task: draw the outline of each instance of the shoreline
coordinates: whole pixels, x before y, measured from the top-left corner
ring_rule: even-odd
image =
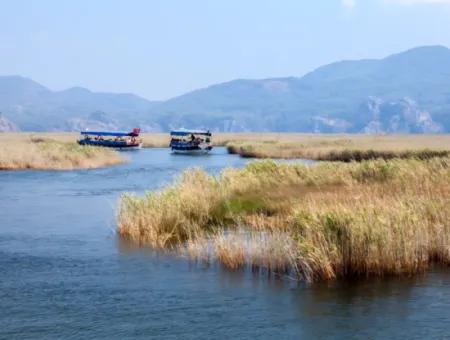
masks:
[[[435,157],[445,158],[450,156],[450,134],[426,135],[393,135],[327,134],[285,133],[216,133],[213,137],[214,146],[225,146],[229,154],[235,154],[245,158],[263,159],[267,158],[276,159],[302,159],[320,161],[358,162],[373,159],[384,159],[407,158],[427,159]],[[87,169],[103,167],[119,164],[125,161],[115,150],[108,150],[98,151],[95,156],[85,155],[73,146],[78,137],[78,133],[66,132],[19,132],[15,133],[0,133],[0,142],[5,150],[0,150],[0,170],[32,169],[41,170],[60,170]],[[27,145],[38,145],[40,142],[54,144],[56,154],[45,153],[42,160],[28,162],[27,159],[36,159],[35,154],[25,152],[22,156],[16,155],[19,149],[25,150]],[[145,148],[168,148],[170,136],[166,133],[144,133],[142,137]],[[42,152],[38,147],[35,153]]]

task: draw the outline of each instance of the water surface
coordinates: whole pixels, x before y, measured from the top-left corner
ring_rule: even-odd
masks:
[[[442,338],[450,336],[450,273],[446,268],[433,270],[425,276],[327,284],[306,285],[293,281],[254,276],[250,273],[225,271],[216,265],[207,267],[155,253],[147,249],[138,249],[118,239],[115,234],[115,209],[120,193],[126,191],[139,192],[162,187],[188,167],[201,166],[211,173],[217,173],[226,166],[241,167],[248,161],[228,154],[220,147],[209,156],[197,157],[171,155],[166,149],[148,149],[126,154],[130,159],[130,163],[105,169],[70,171],[0,171],[0,339],[136,339],[159,338],[167,339],[236,338],[250,339],[261,338]]]

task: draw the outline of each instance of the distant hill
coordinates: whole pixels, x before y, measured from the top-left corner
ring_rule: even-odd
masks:
[[[116,129],[122,127],[130,127],[140,125],[142,120],[148,117],[147,111],[156,104],[133,94],[96,93],[82,87],[75,87],[62,91],[52,91],[30,79],[18,76],[2,76],[0,80],[0,111],[5,119],[7,119],[20,129],[26,131],[65,130],[77,130],[92,127]],[[159,127],[147,126],[148,130]]]
[[[94,93],[82,88],[74,88],[60,92],[53,92],[28,79],[17,77],[0,77],[0,110],[8,121],[23,130],[42,130],[53,129],[72,130],[90,126],[110,128],[127,128],[138,124],[148,130],[166,130],[177,127],[208,128],[218,131],[289,131],[312,132],[421,133],[450,132],[450,50],[441,46],[427,46],[413,49],[378,60],[343,61],[324,66],[300,78],[276,78],[257,80],[240,79],[191,92],[163,102],[150,102],[142,98],[129,94]]]
[[[162,103],[155,107],[160,114],[168,114],[164,117],[158,123],[166,129],[171,125],[195,125],[212,126],[217,129],[234,130],[262,130],[320,132],[427,132],[450,131],[450,50],[443,46],[417,48],[379,60],[343,61],[324,66],[300,78],[280,78],[257,80],[236,80],[195,91]]]

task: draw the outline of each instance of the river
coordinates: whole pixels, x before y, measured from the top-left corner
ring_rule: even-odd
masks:
[[[0,177],[0,339],[185,339],[238,338],[242,339],[357,338],[450,338],[450,270],[438,267],[425,275],[409,278],[390,278],[308,285],[288,279],[282,280],[254,275],[247,272],[230,272],[214,264],[208,266],[138,248],[120,240],[115,233],[115,211],[119,194],[125,191],[141,193],[148,189],[157,189],[169,183],[187,167],[201,167],[211,173],[217,173],[226,166],[240,167],[249,161],[226,153],[224,148],[217,148],[211,155],[202,157],[171,155],[167,149],[145,149],[124,154],[131,159],[127,164],[102,169],[71,171],[2,171]]]

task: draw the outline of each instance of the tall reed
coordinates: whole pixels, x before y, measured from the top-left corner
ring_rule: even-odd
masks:
[[[0,170],[37,169],[50,170],[48,169],[61,170],[66,170],[82,168],[94,168],[118,164],[124,162],[124,158],[120,156],[118,152],[108,149],[96,147],[81,146],[73,142],[58,142],[40,137],[32,137],[28,140],[10,141],[4,142],[0,150]]]
[[[233,133],[213,132],[213,144],[217,146],[223,146],[227,145],[238,150],[241,146],[245,149],[252,145],[264,153],[260,157],[283,158],[300,158],[310,155],[325,154],[332,151],[351,150],[367,150],[396,152],[410,150],[450,150],[450,135],[446,134],[422,135],[424,134],[386,135],[346,134],[277,133],[273,132]],[[27,141],[31,138],[40,138],[55,142],[72,143],[78,138],[79,134],[72,132],[51,132],[23,133],[0,133],[0,143]],[[170,140],[169,132],[160,133],[145,133],[141,135],[145,147],[168,147]]]
[[[401,274],[410,274],[425,270],[432,262],[450,263],[450,158],[433,158],[424,160],[410,159],[377,160],[347,163],[322,163],[310,166],[299,164],[278,164],[272,161],[252,162],[242,169],[226,169],[217,177],[210,176],[198,169],[188,171],[172,185],[156,193],[149,193],[142,197],[126,195],[121,198],[118,217],[118,230],[120,235],[140,243],[161,248],[177,249],[190,256],[210,260],[215,260],[232,269],[247,266],[294,273],[307,281],[326,280],[342,277]]]
[[[298,158],[328,161],[341,161],[345,162],[369,160],[372,159],[383,159],[387,160],[397,158],[408,158],[427,159],[435,157],[446,157],[450,156],[450,143],[439,146],[435,149],[425,148],[421,145],[414,148],[410,145],[398,145],[391,149],[390,146],[381,144],[367,145],[358,145],[349,140],[338,140],[314,144],[314,143],[307,144],[288,142],[270,142],[248,141],[242,142],[236,141],[227,143],[227,151],[231,154],[236,154],[246,158],[270,158],[293,159]]]

